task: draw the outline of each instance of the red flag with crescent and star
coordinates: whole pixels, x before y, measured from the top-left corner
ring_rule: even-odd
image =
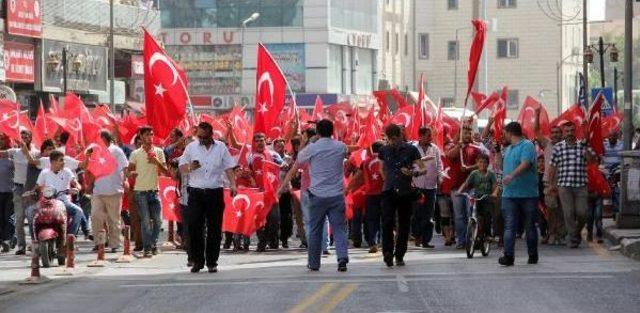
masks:
[[[96,141],[99,143],[95,144],[89,145],[88,149],[92,149],[92,152],[87,163],[87,170],[97,179],[108,176],[115,172],[117,165],[117,161],[107,148],[101,141]]]
[[[250,189],[239,189],[236,196],[232,197],[228,189],[224,191],[225,210],[224,208],[222,231],[237,234],[242,234],[246,236],[250,236],[266,222],[266,215],[263,211],[269,211],[265,209],[264,194],[257,189]],[[264,219],[260,218],[264,215]]]
[[[160,204],[161,202],[163,220],[178,222],[182,221],[179,208],[179,197],[177,185],[176,181],[169,177],[161,176],[158,181],[159,182]]]
[[[277,123],[277,119],[284,106],[285,102],[286,80],[281,70],[272,56],[262,43],[258,43],[256,77],[256,94],[255,117],[253,128],[254,133],[266,133]]]
[[[575,126],[575,132],[576,138],[580,140],[584,139],[585,135],[583,130],[584,126],[583,125],[585,121],[585,113],[581,106],[576,103],[566,110],[560,115],[554,119],[551,123],[551,127],[557,126],[561,126],[567,122],[573,122]]]
[[[540,130],[543,136],[549,137],[550,133],[550,124],[548,114],[544,105],[532,97],[528,96],[525,100],[518,117],[518,122],[521,124],[524,135],[531,140],[535,139],[535,124],[538,117],[536,111],[540,111],[538,124],[539,123]]]
[[[188,79],[183,71],[165,52],[148,32],[144,29],[143,61],[144,59],[144,80],[146,116],[149,124],[154,130],[156,136],[160,138],[166,138],[172,129],[178,126],[186,118],[186,108],[188,100]]]

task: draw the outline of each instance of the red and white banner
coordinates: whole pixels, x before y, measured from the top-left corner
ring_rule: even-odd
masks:
[[[7,32],[12,35],[29,37],[40,38],[42,37],[42,11],[41,0],[7,0]]]
[[[8,41],[4,43],[4,52],[6,76],[6,81],[20,82],[33,83],[35,79],[34,64],[34,44],[20,43]]]

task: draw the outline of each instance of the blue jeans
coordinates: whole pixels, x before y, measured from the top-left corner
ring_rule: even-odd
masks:
[[[513,257],[514,255],[516,228],[520,216],[524,215],[524,229],[526,233],[527,246],[529,256],[533,256],[538,254],[537,246],[538,242],[538,235],[535,223],[537,218],[538,213],[537,208],[538,198],[506,198],[502,197],[502,207],[501,209],[504,220],[504,255],[507,256]]]
[[[423,244],[427,244],[432,240],[433,234],[434,224],[432,221],[435,209],[436,193],[436,189],[419,189],[420,193],[424,196],[424,202],[420,203],[418,201],[414,202],[414,211],[412,227],[412,232],[415,238],[420,237]]]
[[[378,195],[368,195],[366,199],[366,209],[365,213],[366,225],[366,240],[370,247],[376,245],[380,243],[381,235],[381,228],[382,206],[382,194]]]
[[[301,212],[302,210],[304,224],[307,229],[305,233],[307,244],[309,240],[309,232],[308,228],[310,224],[310,206],[311,206],[308,192],[304,191],[305,192],[301,192]],[[329,239],[328,232],[329,224],[327,219],[325,219],[325,224],[323,228],[321,248],[324,251],[328,250],[329,244]]]
[[[320,269],[321,249],[323,238],[323,232],[325,221],[327,217],[333,230],[334,240],[338,262],[344,261],[348,263],[348,247],[347,226],[345,216],[345,200],[344,196],[340,196],[325,198],[319,197],[309,194],[310,205],[309,212],[308,251],[308,264],[311,269]]]
[[[596,236],[600,238],[603,236],[602,212],[603,206],[603,200],[600,196],[596,198],[589,198],[589,205],[587,215],[587,229],[588,233],[593,234],[594,225],[596,230]]]
[[[135,197],[138,208],[138,212],[140,216],[142,241],[143,243],[143,249],[145,252],[149,252],[156,247],[160,230],[162,224],[161,209],[157,191],[135,191]]]
[[[451,196],[453,207],[454,215],[454,219],[456,238],[456,242],[460,245],[465,245],[466,232],[467,224],[470,213],[470,207],[468,199],[464,196],[452,190]]]

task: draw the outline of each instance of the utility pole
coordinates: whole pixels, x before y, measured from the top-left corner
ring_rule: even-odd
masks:
[[[633,131],[633,125],[632,120],[633,116],[632,111],[632,104],[633,96],[632,98],[633,71],[632,65],[633,55],[633,38],[632,34],[633,26],[633,0],[626,0],[625,11],[625,46],[624,50],[625,54],[624,67],[624,113],[623,126],[624,132],[623,134],[624,150],[630,150],[632,145]]]
[[[108,46],[109,44],[109,75],[110,83],[109,90],[110,108],[112,113],[116,112],[114,93],[115,88],[114,84],[115,76],[115,60],[114,37],[114,0],[110,0],[110,20]]]
[[[583,41],[583,53],[587,50],[589,45],[588,40],[588,11],[587,7],[588,3],[588,0],[583,0]],[[584,86],[585,102],[585,106],[588,107],[589,105],[589,88],[588,61],[583,57],[583,66]]]

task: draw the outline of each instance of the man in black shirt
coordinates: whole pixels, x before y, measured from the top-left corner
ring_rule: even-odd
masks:
[[[409,235],[412,210],[412,203],[415,199],[416,194],[412,186],[412,177],[422,174],[418,171],[412,171],[414,163],[418,163],[421,172],[424,167],[420,161],[421,155],[416,147],[404,141],[401,128],[395,124],[391,124],[384,130],[389,144],[381,149],[379,156],[383,163],[383,171],[384,181],[382,207],[382,238],[384,261],[388,267],[392,267],[394,257],[398,266],[405,266],[403,258],[406,252]],[[397,240],[394,247],[394,231],[396,211],[398,216]]]

